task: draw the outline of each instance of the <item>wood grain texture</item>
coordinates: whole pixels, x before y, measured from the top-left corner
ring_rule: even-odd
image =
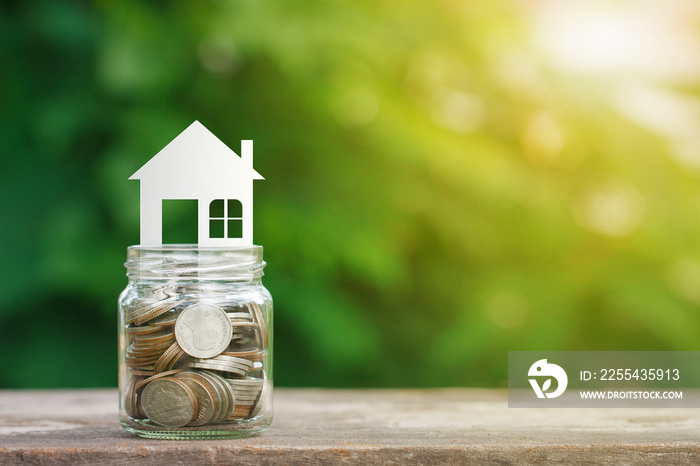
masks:
[[[700,464],[700,420],[696,410],[666,409],[508,409],[505,391],[464,389],[401,390],[353,390],[277,389],[275,393],[275,421],[268,431],[247,439],[200,441],[171,441],[142,439],[122,430],[117,421],[117,390],[0,391],[0,464],[147,464],[152,466],[182,464],[467,464],[503,465],[508,464]]]

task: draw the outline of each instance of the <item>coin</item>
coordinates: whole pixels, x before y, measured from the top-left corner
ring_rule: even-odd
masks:
[[[248,373],[245,369],[241,369],[227,365],[222,365],[199,362],[201,363],[193,362],[188,364],[188,367],[193,368],[205,369],[226,372],[243,376],[244,376]]]
[[[143,377],[136,376],[132,376],[129,381],[128,381],[124,391],[124,409],[126,413],[129,417],[136,418],[138,417],[136,407],[136,391],[134,390],[135,384]]]
[[[228,363],[243,368],[249,369],[253,367],[254,363],[248,359],[231,356],[220,354],[220,355],[207,359],[195,359],[196,362]]]
[[[271,396],[272,387],[270,381],[266,379],[261,393],[259,399],[254,407],[251,411],[251,417],[254,417],[260,414],[264,403],[266,402],[268,397]]]
[[[188,307],[180,314],[175,325],[175,334],[177,341],[182,349],[191,356],[199,358],[210,358],[223,352],[229,345],[232,335],[232,325],[225,312],[221,308],[205,303],[198,303]]]
[[[168,298],[157,302],[138,307],[134,309],[126,315],[126,323],[132,323],[137,326],[142,324],[172,309],[180,303],[178,301],[174,301],[170,298]]]
[[[247,395],[258,395],[262,389],[262,386],[252,387],[254,386],[245,386],[235,385],[230,382],[230,379],[227,379],[236,394]]]
[[[249,321],[232,321],[232,326],[235,327],[257,327],[258,325],[257,323]]]
[[[232,418],[239,417],[246,417],[250,414],[251,408],[252,407],[248,406],[241,405],[236,407],[236,408],[232,414]]]
[[[213,368],[218,367],[227,367],[241,371],[246,372],[250,370],[250,366],[247,366],[239,363],[223,361],[217,361],[213,359],[206,360],[195,360],[190,364],[195,364],[200,365],[206,369],[208,365]]]
[[[249,359],[249,360],[253,360],[252,358],[262,357],[262,352],[256,349],[255,350],[241,351],[227,351],[223,352],[220,356],[230,356]]]
[[[237,379],[227,379],[231,385],[238,386],[250,386],[261,387],[264,383],[264,379],[260,378],[248,377]]]
[[[236,400],[240,405],[240,402],[247,401],[257,401],[259,394],[255,395],[242,395],[238,393],[236,393]]]
[[[256,402],[253,400],[250,401],[246,400],[245,401],[241,400],[242,401],[237,401],[237,406],[240,407],[247,407],[248,409],[252,409],[255,405]]]
[[[163,342],[172,340],[175,337],[172,329],[170,329],[143,335],[135,335],[132,342],[132,345],[139,346],[152,345],[156,345]]]
[[[192,295],[202,292],[198,287],[190,290],[188,298],[183,298],[184,291],[166,293],[156,290],[155,299],[134,301],[125,312],[124,330],[128,347],[123,356],[130,375],[124,390],[122,405],[127,415],[133,419],[146,419],[165,428],[191,426],[198,429],[220,422],[249,419],[260,413],[267,390],[263,363],[266,359],[267,331],[260,306],[252,302],[232,304],[214,301],[193,303]]]
[[[169,327],[175,325],[176,321],[179,316],[179,312],[177,309],[173,309],[168,312],[152,319],[149,321],[148,325],[151,326]]]
[[[157,373],[161,372],[166,369],[169,365],[172,359],[178,356],[182,351],[178,343],[174,342],[160,357],[154,365],[154,372]]]
[[[148,366],[155,363],[159,356],[157,354],[152,357],[136,357],[128,355],[125,358],[125,362],[130,366]]]
[[[264,318],[260,309],[257,303],[252,302],[248,305],[253,309],[253,312],[255,319],[259,326],[259,330],[261,334],[261,349],[266,349],[268,345],[268,336],[266,324]]]
[[[178,373],[183,372],[183,370],[179,369],[177,370],[173,370],[159,373],[150,377],[139,382],[135,384],[135,389],[139,389],[140,387],[150,383],[161,378],[168,377],[174,375]]]
[[[138,338],[134,338],[130,345],[131,350],[145,350],[161,348],[170,346],[175,339],[173,335],[171,337],[160,339],[162,340],[145,340]]]
[[[191,388],[184,382],[171,377],[167,377],[147,383],[141,395],[143,411],[153,423],[166,427],[181,427],[186,425],[194,419],[198,411],[197,400],[195,395]]]
[[[199,373],[206,377],[216,385],[222,398],[222,406],[223,406],[221,414],[217,421],[221,421],[229,418],[234,410],[236,405],[235,395],[229,384],[225,380],[224,378],[213,372],[207,371],[203,371]]]
[[[141,335],[153,333],[163,329],[163,326],[158,325],[150,326],[152,325],[136,326],[131,325],[126,327],[126,333],[130,335]]]
[[[212,421],[217,413],[216,399],[216,395],[207,381],[204,377],[194,372],[184,372],[173,376],[177,379],[184,381],[194,392],[198,402],[199,409],[194,419],[187,425],[198,426],[204,425]]]
[[[135,375],[151,376],[154,375],[153,368],[148,366],[143,366],[145,367],[130,367],[129,369],[132,374]]]
[[[189,371],[184,373],[186,377],[195,378],[205,386],[212,396],[213,404],[212,408],[213,412],[211,422],[217,422],[221,419],[225,412],[229,408],[230,403],[226,398],[228,394],[220,387],[218,383],[205,374],[200,372],[195,372]]]
[[[185,353],[180,348],[180,350],[170,361],[167,365],[165,369],[167,371],[172,370],[179,362]]]

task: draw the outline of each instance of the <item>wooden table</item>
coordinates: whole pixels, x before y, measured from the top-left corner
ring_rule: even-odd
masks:
[[[150,465],[197,464],[454,464],[462,463],[495,464],[700,464],[700,412],[688,409],[508,409],[505,391],[468,389],[384,390],[277,389],[275,393],[275,421],[268,431],[246,439],[202,441],[169,441],[141,439],[122,430],[117,421],[117,392],[113,389],[88,390],[0,391],[0,464],[146,464]]]

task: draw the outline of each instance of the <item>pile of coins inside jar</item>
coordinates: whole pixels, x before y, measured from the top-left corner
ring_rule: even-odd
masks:
[[[205,426],[226,421],[250,419],[259,414],[270,389],[263,365],[267,353],[268,333],[264,317],[257,302],[204,302],[167,296],[161,299],[143,299],[132,302],[125,310],[125,330],[127,337],[125,360],[129,376],[124,393],[123,405],[128,417],[139,420],[148,420],[155,425],[172,428]]]

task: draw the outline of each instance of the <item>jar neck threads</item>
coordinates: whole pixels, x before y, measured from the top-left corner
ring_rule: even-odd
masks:
[[[197,245],[166,245],[154,247],[136,246],[127,247],[126,275],[132,280],[146,279],[151,280],[167,280],[178,279],[204,281],[260,282],[265,265],[262,246],[254,246],[231,248],[198,247]]]

